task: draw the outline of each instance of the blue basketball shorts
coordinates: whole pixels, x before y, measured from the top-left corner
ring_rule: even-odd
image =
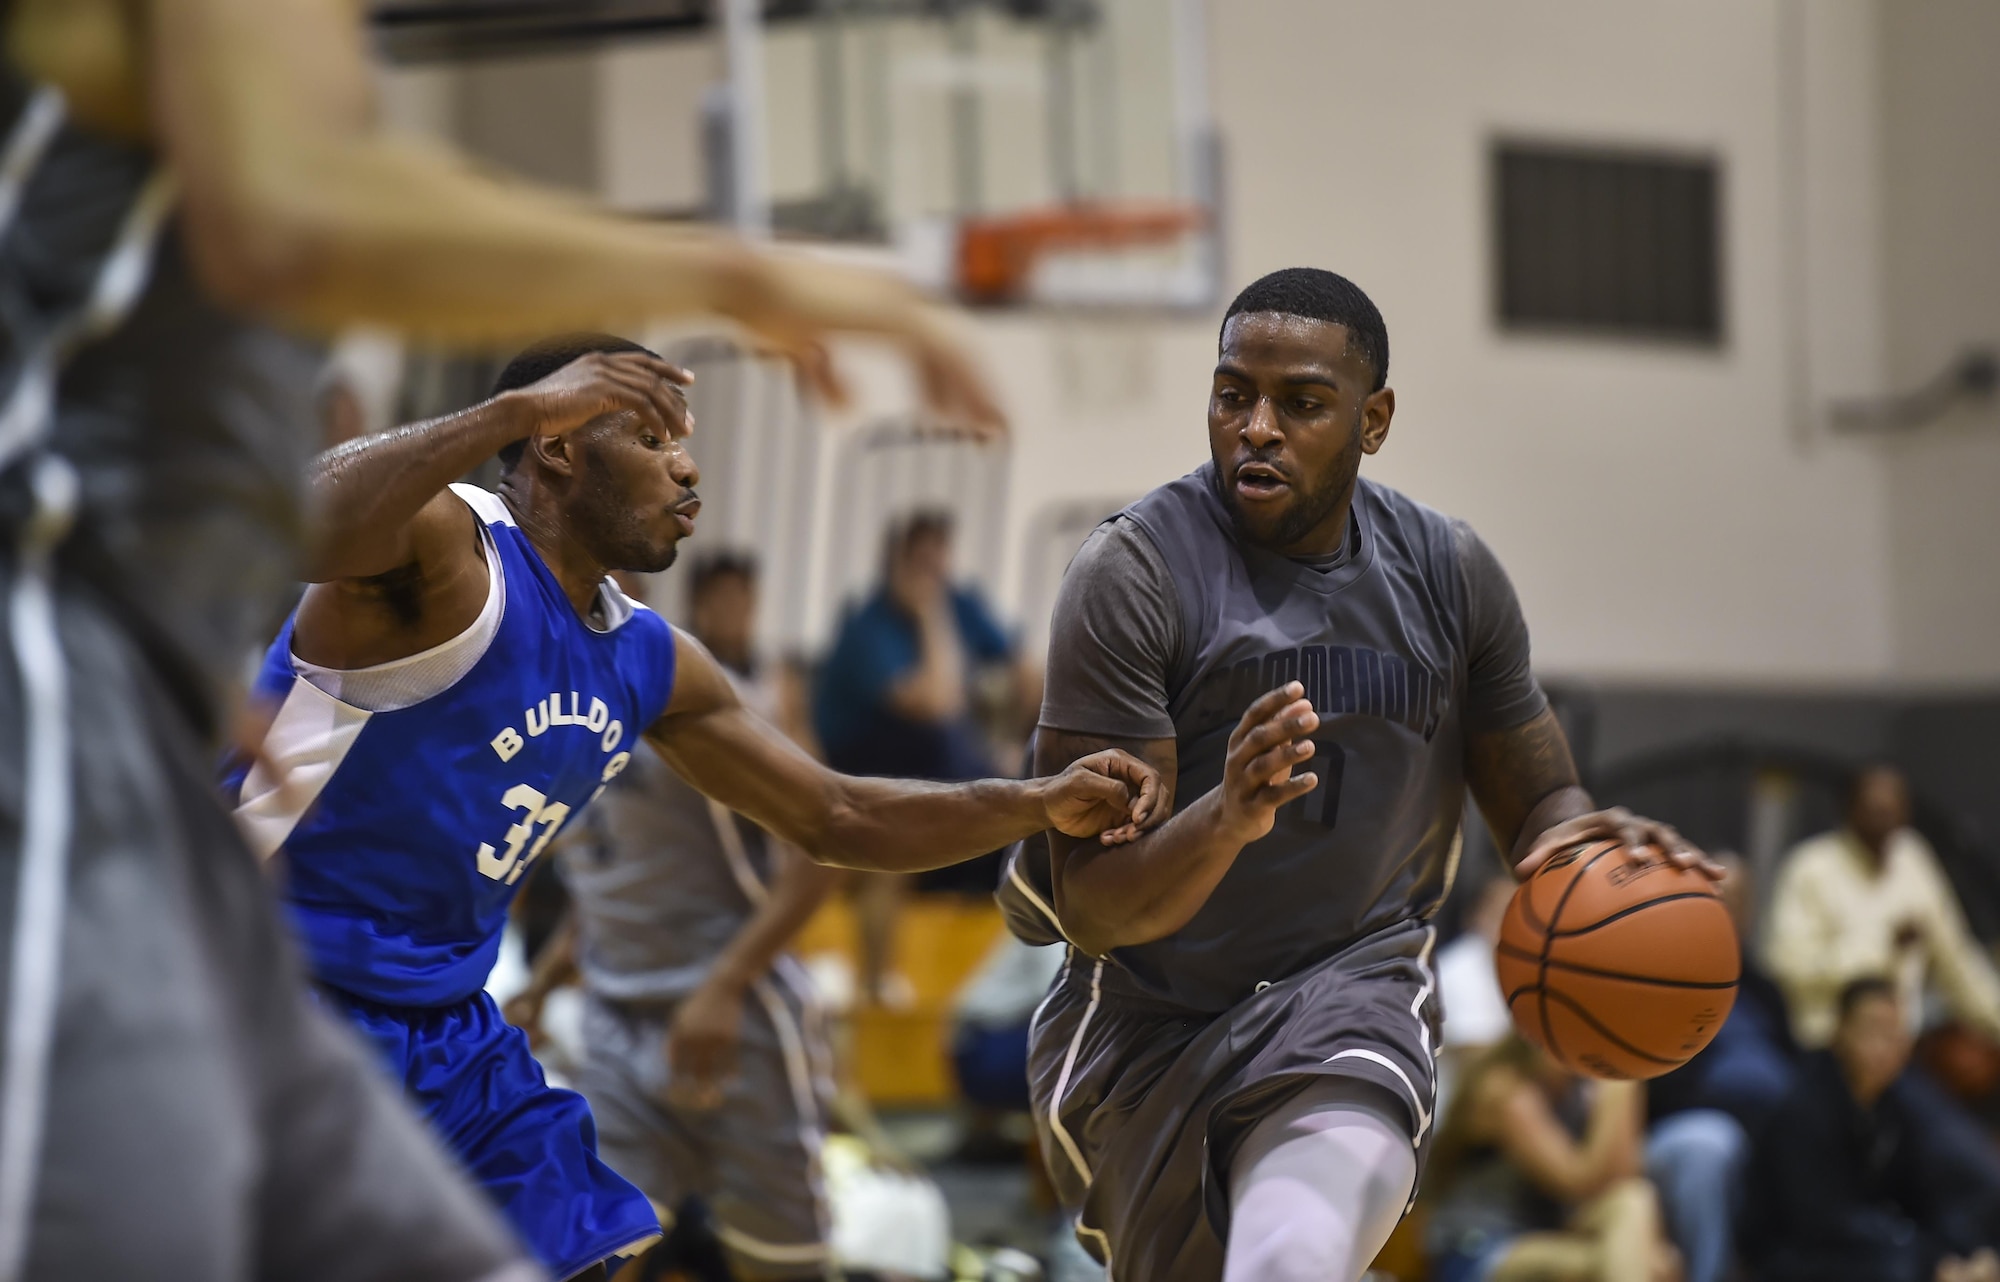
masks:
[[[450,1151],[499,1206],[521,1240],[556,1279],[566,1279],[605,1259],[639,1251],[662,1231],[646,1196],[598,1159],[595,1124],[581,1095],[549,1086],[523,1032],[507,1024],[493,1000],[483,992],[446,1007],[391,1007],[333,989],[320,989],[323,998],[364,1036]]]

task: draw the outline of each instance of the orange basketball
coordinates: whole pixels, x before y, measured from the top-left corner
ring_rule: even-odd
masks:
[[[1730,915],[1710,880],[1699,872],[1677,868],[1652,848],[1631,849],[1609,841],[1581,846],[1552,857],[1514,892],[1503,920],[1495,961],[1500,985],[1519,1032],[1572,1071],[1604,1079],[1653,1078],[1683,1064],[1708,1044],[1732,1008],[1740,973],[1739,945]]]

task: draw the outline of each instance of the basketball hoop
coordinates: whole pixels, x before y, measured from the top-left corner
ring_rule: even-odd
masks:
[[[1011,214],[963,219],[958,226],[955,287],[965,302],[992,305],[1021,302],[1038,262],[1048,253],[1074,250],[1111,251],[1169,244],[1207,225],[1207,211],[1198,205],[1167,202],[1095,202],[1033,209]]]

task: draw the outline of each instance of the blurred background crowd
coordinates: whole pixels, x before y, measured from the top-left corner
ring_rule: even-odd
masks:
[[[1596,796],[1669,821],[1727,861],[1745,980],[1722,1035],[1689,1066],[1645,1086],[1572,1080],[1514,1035],[1491,959],[1509,881],[1475,817],[1439,927],[1445,1091],[1419,1205],[1377,1267],[1398,1279],[2000,1279],[2000,992],[1991,951],[2000,927],[2000,423],[1993,354],[2000,343],[2000,9],[1982,0],[1521,0],[1370,7],[1341,0],[911,0],[462,6],[384,1],[371,7],[387,122],[647,218],[708,219],[902,271],[975,307],[965,324],[1006,399],[1011,439],[977,446],[929,431],[894,366],[853,351],[848,405],[804,401],[781,365],[719,333],[674,329],[643,337],[691,370],[705,511],[689,556],[636,589],[767,694],[769,713],[809,750],[849,772],[960,779],[1019,769],[1035,718],[1050,602],[1068,556],[1097,521],[1205,458],[1202,417],[1220,302],[1263,270],[1303,262],[1347,273],[1379,300],[1396,340],[1397,431],[1366,473],[1476,525],[1516,580],[1547,686]],[[825,1156],[837,1254],[854,1267],[910,1276],[1095,1277],[1048,1195],[1026,1115],[1025,1030],[1063,952],[1014,943],[990,902],[1004,853],[935,875],[833,879],[794,947],[833,1023],[840,1124]],[[332,441],[476,401],[494,368],[358,332],[337,345],[321,384]],[[567,856],[525,893],[495,995],[517,996],[564,915]],[[558,987],[540,1004],[544,1062],[560,1074],[583,1052],[577,1003]]]

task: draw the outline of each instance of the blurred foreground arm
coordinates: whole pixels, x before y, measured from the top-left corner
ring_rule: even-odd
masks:
[[[1159,774],[1121,751],[1098,752],[1050,778],[945,784],[845,776],[824,767],[743,706],[719,664],[694,639],[676,630],[678,666],[669,707],[646,735],[670,766],[695,788],[804,851],[816,862],[860,869],[915,871],[961,862],[1048,828],[1113,842],[1128,836],[1150,819],[1159,800]]]
[[[614,217],[552,191],[489,176],[445,148],[387,136],[377,125],[360,8],[354,0],[19,0],[9,20],[9,51],[30,73],[57,81],[92,126],[145,134],[163,151],[181,182],[186,243],[207,286],[228,301],[324,332],[353,323],[378,323],[424,339],[482,345],[695,312],[722,313],[794,360],[823,391],[838,394],[819,341],[837,330],[876,336],[898,344],[915,360],[926,397],[944,415],[983,429],[999,421],[986,387],[935,312],[904,284],[882,274],[753,249],[726,235]]]

